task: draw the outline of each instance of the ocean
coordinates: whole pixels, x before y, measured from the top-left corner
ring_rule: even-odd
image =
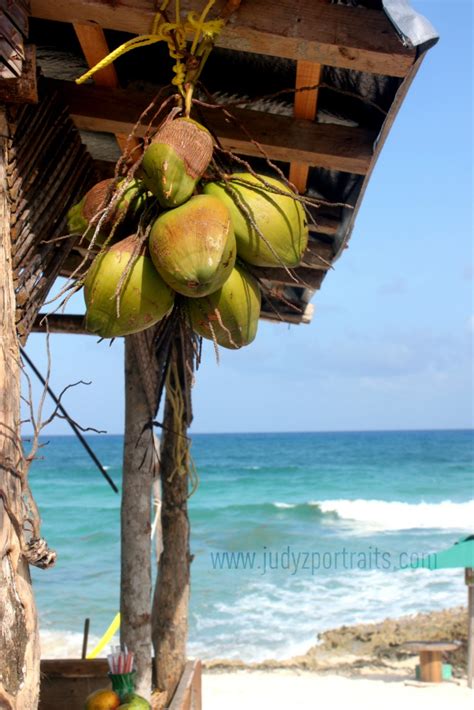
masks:
[[[466,594],[462,570],[431,571],[406,569],[418,556],[445,548],[474,529],[474,437],[472,431],[413,431],[407,432],[250,434],[194,435],[192,449],[200,480],[196,493],[190,499],[192,570],[189,646],[190,656],[251,660],[287,657],[304,652],[317,641],[317,634],[329,628],[465,604]],[[31,485],[43,518],[42,534],[59,555],[55,568],[46,571],[32,570],[45,656],[79,655],[84,618],[91,617],[91,644],[104,633],[119,607],[119,538],[120,496],[113,493],[75,437],[51,437],[30,472]],[[122,436],[96,436],[89,439],[98,456],[120,488]]]

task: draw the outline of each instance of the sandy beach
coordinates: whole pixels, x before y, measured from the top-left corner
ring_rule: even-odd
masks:
[[[203,679],[203,707],[207,710],[236,710],[244,707],[248,710],[267,708],[282,710],[291,707],[303,710],[323,707],[327,699],[336,708],[347,706],[369,710],[429,707],[433,710],[451,708],[458,710],[473,707],[474,694],[466,685],[466,608],[459,607],[451,609],[385,620],[379,623],[344,626],[321,634],[316,645],[310,648],[306,654],[282,661],[269,660],[265,662],[247,665],[236,661],[213,661],[207,663]],[[415,681],[415,670],[419,657],[403,649],[402,643],[416,638],[431,640],[451,639],[460,641],[460,648],[444,659],[452,665],[453,679],[439,684],[426,684]]]
[[[269,708],[273,710],[286,710],[290,708],[305,710],[328,707],[340,708],[349,707],[353,710],[385,710],[405,708],[409,710],[421,707],[428,707],[432,710],[451,708],[458,710],[471,709],[473,705],[473,692],[467,688],[465,680],[434,685],[421,685],[413,682],[412,673],[400,671],[373,673],[361,671],[351,676],[284,670],[270,672],[258,671],[238,671],[231,673],[205,673],[203,677],[203,710],[263,710]]]

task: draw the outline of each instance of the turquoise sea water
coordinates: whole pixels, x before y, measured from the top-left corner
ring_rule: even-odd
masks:
[[[190,653],[204,657],[256,659],[285,656],[307,650],[321,630],[341,625],[465,603],[465,588],[461,570],[436,572],[397,569],[409,565],[411,554],[425,554],[449,545],[474,529],[473,431],[438,431],[434,432],[258,434],[194,435],[193,452],[200,478],[199,488],[190,500],[192,562],[192,595],[190,621]],[[91,617],[91,635],[100,637],[119,607],[119,519],[120,497],[112,492],[74,437],[52,437],[31,471],[31,482],[43,519],[43,534],[58,553],[57,567],[48,571],[34,570],[34,581],[46,653],[52,655],[77,654],[84,617]],[[91,437],[93,448],[120,487],[122,436]]]

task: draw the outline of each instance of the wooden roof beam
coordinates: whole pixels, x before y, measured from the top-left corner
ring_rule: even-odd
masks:
[[[103,29],[99,26],[91,23],[85,23],[75,22],[74,29],[89,67],[93,67],[106,56],[110,53]],[[117,88],[119,83],[115,67],[112,63],[94,74],[94,81],[97,85],[112,88]],[[127,145],[127,134],[117,133],[116,138],[117,142],[122,152],[126,151]]]
[[[245,125],[247,131],[271,159],[286,162],[292,161],[333,170],[358,174],[364,174],[369,170],[376,133],[365,129],[331,124],[317,124],[310,121],[245,109],[234,109],[235,123],[230,121],[220,109],[203,109],[203,119],[217,135],[225,148],[239,154],[261,157],[262,153],[238,125]],[[71,115],[79,129],[91,131],[128,134],[132,129],[138,117],[153,98],[149,93],[119,89],[108,89],[91,85],[78,86],[71,82],[48,80],[51,87],[58,89],[69,106]],[[145,134],[145,126],[138,129],[139,137]]]
[[[306,288],[314,291],[319,289],[324,278],[326,271],[301,266],[294,269],[288,269],[277,267],[258,267],[252,268],[252,273],[265,281],[269,281],[272,285],[290,286],[298,288]]]
[[[84,315],[74,314],[64,314],[60,313],[52,314],[39,313],[34,322],[31,332],[39,333],[62,334],[95,335],[86,330],[84,323]]]
[[[318,233],[334,237],[337,233],[340,226],[340,220],[330,215],[326,215],[322,214],[323,208],[320,208],[314,217],[315,224],[309,224],[309,230],[310,234]]]
[[[332,261],[334,257],[334,250],[332,245],[310,237],[306,250],[301,261],[301,266],[324,271],[330,269]]]
[[[281,304],[277,301],[271,300],[275,310],[272,310],[270,306],[265,306],[262,310],[260,316],[260,320],[270,321],[275,323],[290,324],[307,324],[311,323],[314,313],[315,308],[313,303],[308,303],[302,311],[293,311],[295,312],[285,311],[283,314]]]
[[[416,50],[404,47],[384,11],[330,4],[324,0],[264,0],[244,2],[217,39],[217,45],[238,51],[251,52],[400,77],[405,76],[416,59]],[[154,14],[153,3],[148,0],[69,0],[65,3],[54,0],[31,0],[31,14],[35,17],[66,22],[94,22],[103,27],[138,34],[149,34]],[[181,0],[182,11],[196,10],[195,0]]]
[[[37,317],[30,332],[41,333],[79,335],[86,335],[98,338],[97,334],[92,333],[85,328],[85,318],[83,314],[47,314],[40,313]],[[282,312],[282,304],[277,301],[272,300],[276,310],[280,313],[280,317],[275,311],[269,310],[264,306],[260,315],[260,319],[264,320],[295,324],[304,323],[310,323],[314,310],[314,304],[307,304],[303,312],[297,312]],[[46,315],[48,320],[48,328],[46,331],[46,323],[44,319]]]

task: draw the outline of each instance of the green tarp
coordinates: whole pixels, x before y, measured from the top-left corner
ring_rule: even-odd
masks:
[[[412,565],[412,569],[421,568],[425,568],[433,570],[447,568],[474,568],[474,535],[460,540],[451,547],[436,553],[424,554],[416,563]]]

